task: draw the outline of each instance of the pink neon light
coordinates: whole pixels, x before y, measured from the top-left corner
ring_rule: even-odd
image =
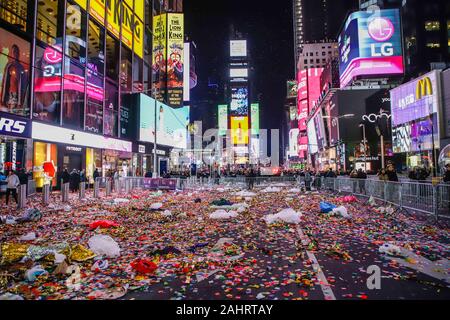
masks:
[[[35,92],[56,92],[61,90],[61,82],[60,77],[54,76],[52,77],[47,77],[36,79],[35,88]],[[64,81],[64,90],[71,90],[80,92],[84,93],[84,78],[77,75],[70,74],[66,74]],[[86,90],[88,97],[97,100],[103,100],[104,96],[104,91],[103,89],[88,82],[87,85]]]

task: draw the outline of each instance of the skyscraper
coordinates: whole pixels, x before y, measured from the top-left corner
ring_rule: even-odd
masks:
[[[358,9],[359,4],[358,0],[293,0],[293,11],[295,51],[295,61],[297,62],[302,49],[302,44],[306,43],[327,42],[331,42],[336,41],[339,30],[344,21],[346,16],[350,11]]]

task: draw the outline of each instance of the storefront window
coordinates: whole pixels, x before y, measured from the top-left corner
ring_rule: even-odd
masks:
[[[104,134],[111,136],[117,136],[118,109],[118,86],[110,81],[106,81],[105,92],[105,99],[104,122]]]
[[[80,66],[72,61],[68,61],[69,58],[66,57],[64,80],[64,91],[63,98],[64,102],[63,113],[63,125],[75,128],[81,128],[83,123],[84,98],[85,86],[85,77],[84,68]]]
[[[59,50],[49,46],[43,47],[36,45],[36,68],[35,72],[34,93],[33,117],[39,120],[54,123],[59,123],[60,119],[61,91],[61,81],[62,59],[62,55]]]
[[[10,24],[23,31],[26,31],[27,27],[28,5],[26,0],[2,0],[0,3],[0,19]]]
[[[143,67],[143,63],[142,59],[138,58],[137,55],[134,55],[133,66],[133,91],[141,92],[143,89],[143,71],[144,73]]]
[[[113,37],[108,34],[107,33],[106,40],[106,76],[115,81],[117,81],[119,73],[118,65],[119,63],[119,42],[113,38]]]
[[[54,187],[57,184],[56,173],[55,171],[53,178],[52,176],[53,172],[49,169],[52,162],[57,172],[57,145],[48,143],[40,142],[34,142],[34,155],[33,178],[36,182],[36,187],[41,188],[43,187],[43,185],[51,182]]]
[[[79,5],[71,4],[68,0],[66,11],[66,46],[65,53],[69,56],[75,61],[84,66],[86,62],[86,39],[87,17],[85,12],[81,9]]]
[[[128,92],[131,92],[132,88],[132,55],[131,50],[128,49],[123,46],[122,49],[121,57],[120,72],[120,82],[122,90],[124,90]]]
[[[104,58],[105,60],[104,52],[105,32],[103,28],[102,28],[96,23],[92,20],[90,20],[89,23],[88,49],[88,68],[97,74],[104,75]]]
[[[25,116],[29,114],[29,107],[28,100],[29,94],[30,64],[30,43],[5,30],[0,28],[1,37],[0,38],[0,91],[1,95],[0,106],[1,111]]]
[[[54,45],[61,41],[63,33],[63,19],[61,19],[60,14],[62,17],[63,10],[59,10],[58,0],[51,0],[47,1],[38,1],[37,20],[37,29],[36,38],[50,45]]]

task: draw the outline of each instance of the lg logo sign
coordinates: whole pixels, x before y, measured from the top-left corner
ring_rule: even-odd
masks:
[[[1,117],[0,120],[0,131],[8,133],[21,134],[25,133],[27,123],[24,121],[19,121],[3,117]]]

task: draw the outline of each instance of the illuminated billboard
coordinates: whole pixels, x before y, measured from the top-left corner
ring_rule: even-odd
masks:
[[[231,135],[232,143],[235,145],[248,145],[249,141],[249,132],[248,127],[249,125],[247,116],[243,117],[231,117]]]
[[[293,99],[297,97],[297,81],[293,80],[289,80],[288,82],[287,80],[287,98],[289,99]]]
[[[289,132],[289,156],[292,157],[297,157],[298,155],[298,143],[299,129],[291,129]]]
[[[156,104],[154,99],[144,94],[140,94],[139,118],[140,120],[139,141],[154,143],[155,119],[155,106],[157,111],[157,143],[163,145],[183,149],[187,148],[187,127],[189,123],[189,106],[185,106],[181,108],[172,108],[165,104],[158,102]]]
[[[253,104],[251,104],[251,134],[253,135],[257,135],[259,134],[260,126],[259,104],[257,103]]]
[[[248,88],[246,87],[233,87],[231,90],[232,95],[231,100],[230,110],[231,116],[247,116],[248,114]]]
[[[159,102],[164,100],[166,84],[166,52],[167,38],[166,34],[167,28],[166,20],[167,20],[166,14],[162,14],[154,17],[153,21],[152,64],[152,78],[153,86],[156,90],[156,97]]]
[[[218,120],[219,134],[220,136],[224,136],[227,134],[228,126],[228,105],[218,105]]]
[[[313,109],[322,91],[321,89],[320,80],[324,69],[322,68],[309,68],[308,71],[307,83],[308,83],[307,89],[308,99],[308,105],[309,111],[310,113]]]
[[[440,84],[439,71],[435,70],[396,88],[390,91],[392,116],[392,125],[395,126],[406,123],[411,121],[429,116],[431,114],[437,113],[440,108]]]
[[[183,100],[186,101],[190,101],[190,43],[184,43],[184,49],[183,53],[184,57],[183,80]]]
[[[247,41],[245,40],[231,40],[230,43],[230,57],[246,57],[247,55]]]
[[[343,30],[338,39],[340,56],[340,79],[341,87],[346,87],[356,76],[395,75],[403,74],[404,70],[400,18],[398,9],[390,9],[388,10],[380,10],[375,12],[365,11],[356,12],[350,15],[345,24]]]
[[[230,77],[233,78],[248,78],[248,70],[247,68],[243,69],[239,69],[231,68],[230,71]]]
[[[169,13],[167,16],[167,101],[170,106],[178,107],[183,105],[183,86],[184,58],[183,54],[184,44],[184,15],[177,13]]]
[[[307,127],[308,147],[309,153],[314,154],[318,152],[317,138],[316,131],[316,127],[313,119],[309,121],[308,120]]]

